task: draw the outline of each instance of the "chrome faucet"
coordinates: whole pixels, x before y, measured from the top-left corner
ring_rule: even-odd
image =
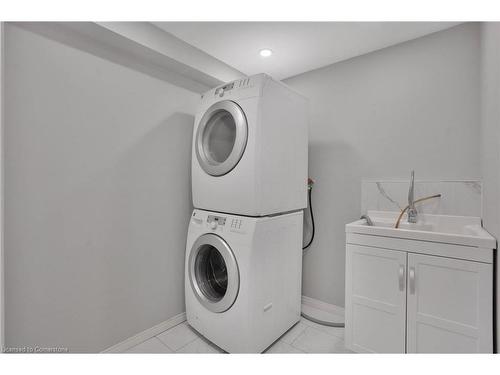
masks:
[[[414,172],[412,169],[408,196],[408,210],[407,214],[408,222],[411,223],[416,223],[418,214],[416,208],[415,209],[414,190]]]

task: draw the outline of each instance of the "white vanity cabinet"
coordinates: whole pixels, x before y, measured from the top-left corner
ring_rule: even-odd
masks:
[[[346,239],[346,276],[345,337],[346,347],[356,352],[395,353],[491,353],[493,349],[493,249],[454,244],[423,241],[414,239],[389,237],[361,233],[348,225]]]
[[[345,318],[346,322],[345,337],[346,347],[357,352],[400,353],[405,353],[406,295],[405,279],[407,255],[403,252],[353,245],[347,245],[346,272],[346,299]]]
[[[491,353],[493,342],[493,289],[493,265],[478,262],[418,254],[408,253],[407,300],[407,353]]]

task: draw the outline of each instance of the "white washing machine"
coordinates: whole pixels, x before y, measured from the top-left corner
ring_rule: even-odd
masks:
[[[307,100],[280,82],[275,81],[265,74],[260,74],[217,87],[204,94],[195,120],[192,149],[192,191],[194,207],[210,210],[253,216],[261,216],[306,208],[307,165],[308,156]]]
[[[302,235],[302,211],[274,216],[257,218],[223,214],[195,209],[190,220],[186,249],[185,272],[185,294],[187,321],[196,330],[216,345],[230,353],[261,353],[300,319],[301,303]]]

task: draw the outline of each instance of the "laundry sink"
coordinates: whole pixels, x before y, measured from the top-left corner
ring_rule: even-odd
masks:
[[[373,211],[368,211],[368,215],[374,224],[370,226],[365,219],[361,219],[346,225],[346,232],[415,240],[470,246],[485,248],[496,248],[496,241],[482,226],[481,218],[475,217],[441,215],[419,214],[417,223],[408,223],[406,214],[402,218],[398,228],[394,227],[400,213],[397,212]]]
[[[435,226],[434,228],[433,224],[429,223],[418,222],[416,223],[400,222],[399,225],[398,229],[414,230],[425,231],[434,231]],[[395,228],[395,221],[391,221],[377,220],[373,222],[373,226],[380,227],[391,228]]]
[[[370,211],[366,214],[371,220],[361,219],[346,225],[345,338],[346,348],[357,352],[394,353],[493,353],[493,272],[496,241],[482,226],[480,217],[476,217],[418,214],[416,223],[408,223],[407,216],[402,217],[399,228],[394,227],[400,212],[384,212]]]

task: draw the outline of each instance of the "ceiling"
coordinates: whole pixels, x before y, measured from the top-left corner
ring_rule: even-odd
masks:
[[[265,72],[277,79],[283,79],[344,60],[458,25],[458,23],[440,22],[154,22],[156,26],[229,65],[247,75]],[[271,57],[264,58],[259,55],[260,49],[270,49],[274,52]]]

